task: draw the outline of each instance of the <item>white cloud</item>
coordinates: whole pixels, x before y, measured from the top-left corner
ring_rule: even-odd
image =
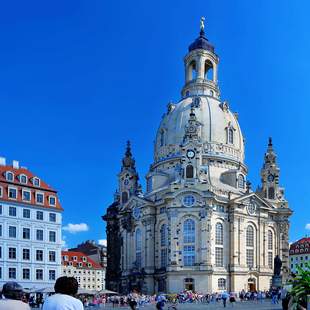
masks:
[[[305,229],[310,230],[310,223],[308,223],[307,225],[306,223]]]
[[[99,245],[107,246],[107,240],[105,239],[99,239],[98,241]]]
[[[63,227],[63,230],[68,231],[68,232],[73,234],[81,232],[84,232],[89,230],[89,226],[88,225],[84,223],[76,224],[69,223],[69,224]]]

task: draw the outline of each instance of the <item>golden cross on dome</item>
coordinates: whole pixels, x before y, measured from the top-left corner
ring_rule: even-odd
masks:
[[[200,30],[203,31],[204,31],[205,26],[204,21],[205,23],[205,17],[201,17],[200,22]]]

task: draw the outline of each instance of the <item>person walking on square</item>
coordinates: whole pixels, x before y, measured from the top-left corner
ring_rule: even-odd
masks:
[[[229,294],[227,292],[223,292],[221,297],[222,297],[223,302],[223,306],[226,307],[227,299],[229,298]]]
[[[78,291],[78,281],[73,277],[64,276],[57,279],[54,288],[56,294],[48,297],[44,303],[42,310],[84,310],[83,303],[78,299],[74,297]]]
[[[2,289],[2,294],[4,298],[0,300],[0,310],[30,310],[30,309],[29,305],[21,300],[23,296],[23,289],[21,285],[20,285],[16,282],[9,282],[5,283]]]

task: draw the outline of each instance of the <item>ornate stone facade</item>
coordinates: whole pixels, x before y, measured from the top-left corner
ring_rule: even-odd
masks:
[[[284,196],[284,189],[279,186],[279,169],[276,163],[276,156],[270,139],[261,172],[262,185],[256,192],[252,191],[250,183],[246,182],[247,168],[244,162],[244,140],[238,121],[238,115],[232,112],[227,102],[221,101],[217,78],[217,68],[219,60],[212,45],[206,38],[203,26],[200,35],[189,47],[189,51],[184,60],[186,81],[182,91],[182,98],[178,104],[170,103],[156,135],[154,161],[146,177],[147,183],[147,192],[142,193],[129,143],[119,176],[119,186],[114,202],[108,209],[104,218],[107,222],[108,255],[107,288],[124,292],[136,288],[145,293],[163,292],[178,292],[185,289],[190,289],[204,293],[224,290],[241,291],[239,290],[269,289],[273,270],[273,259],[278,254],[283,262],[282,270],[284,280],[288,270],[288,235],[290,210]]]

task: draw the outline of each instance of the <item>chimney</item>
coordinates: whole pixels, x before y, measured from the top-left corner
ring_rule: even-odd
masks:
[[[4,157],[0,157],[0,166],[5,166],[6,164],[6,158]]]
[[[13,168],[18,169],[19,169],[19,161],[15,160],[13,160],[12,164],[13,162]]]

